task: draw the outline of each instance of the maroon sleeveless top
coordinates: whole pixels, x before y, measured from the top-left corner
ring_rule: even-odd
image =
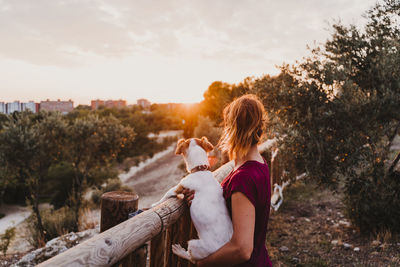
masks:
[[[241,267],[246,266],[255,266],[259,267],[272,266],[265,244],[270,208],[271,191],[269,171],[267,163],[261,163],[257,161],[250,160],[241,165],[237,170],[231,172],[222,182],[223,193],[231,218],[232,216],[231,197],[234,192],[240,192],[244,194],[255,207],[255,221],[254,244],[253,251],[250,260],[244,263],[237,265]]]

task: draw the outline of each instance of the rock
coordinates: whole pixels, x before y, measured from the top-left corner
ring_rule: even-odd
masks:
[[[360,248],[358,247],[356,247],[353,249],[355,252],[359,252],[360,250]]]
[[[332,240],[331,243],[333,245],[337,245],[338,244],[338,240]]]
[[[282,252],[288,252],[289,250],[289,248],[285,246],[281,246],[279,250]]]
[[[300,258],[294,257],[292,259],[293,264],[294,263],[299,263],[300,260],[298,259]]]
[[[66,238],[70,241],[74,241],[78,239],[79,238],[78,235],[77,235],[74,233],[69,233],[71,234],[67,237]]]
[[[310,222],[312,221],[308,218],[305,218],[305,221]]]
[[[331,237],[331,233],[328,232],[324,234],[327,235],[325,236]]]
[[[340,225],[336,223],[334,224],[333,225],[334,228],[338,228],[339,226]]]
[[[349,221],[343,220],[339,220],[338,224],[339,222],[339,225],[342,225],[346,227],[350,227],[351,225]]]
[[[373,240],[375,241],[372,241],[372,245],[374,246],[378,246],[382,243],[381,242],[377,240]]]
[[[99,229],[90,229],[85,231],[77,233],[72,232],[62,236],[53,239],[46,243],[45,247],[36,250],[26,255],[13,265],[12,266],[18,267],[22,266],[27,267],[35,266],[40,263],[63,252],[79,243],[84,241],[90,238],[99,233]]]
[[[347,243],[343,243],[343,247],[346,249],[351,249],[353,246],[352,245]]]

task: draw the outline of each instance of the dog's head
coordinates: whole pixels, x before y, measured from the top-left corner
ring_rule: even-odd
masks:
[[[197,138],[185,139],[180,139],[177,144],[177,148],[176,149],[175,154],[179,155],[180,154],[186,154],[190,146],[192,140],[194,140],[196,144],[202,148],[207,152],[208,152],[212,151],[214,147],[213,146],[208,140],[207,138],[203,136],[201,139]]]

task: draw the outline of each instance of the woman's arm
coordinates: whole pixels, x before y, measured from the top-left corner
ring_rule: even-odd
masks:
[[[250,259],[253,250],[253,246],[255,222],[255,208],[248,198],[242,192],[234,192],[231,197],[232,203],[232,212],[233,234],[231,240],[217,251],[206,258],[197,262],[198,266],[230,266],[244,262]]]

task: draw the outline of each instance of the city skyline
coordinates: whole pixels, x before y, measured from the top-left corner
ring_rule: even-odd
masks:
[[[145,98],[154,103],[189,103],[200,102],[207,87],[214,81],[237,83],[249,76],[273,75],[278,73],[277,65],[294,62],[309,54],[306,47],[325,42],[331,32],[329,25],[340,18],[344,24],[352,23],[358,25],[363,23],[362,14],[377,1],[370,0],[308,1],[244,1],[197,1],[189,2],[180,0],[144,2],[140,1],[76,1],[46,0],[38,2],[0,0],[0,31],[2,38],[0,45],[0,101],[9,102],[16,100],[37,102],[43,99],[72,99],[75,103],[89,105],[92,99],[125,99],[129,103],[135,103],[137,99]]]

